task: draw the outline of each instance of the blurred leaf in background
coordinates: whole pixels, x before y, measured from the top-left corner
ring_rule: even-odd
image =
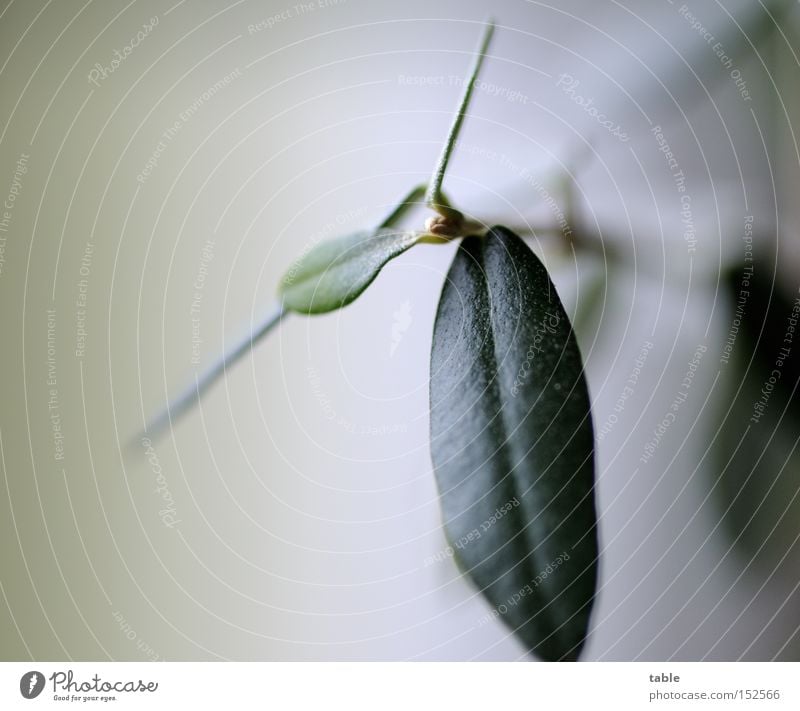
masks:
[[[760,568],[767,571],[786,565],[786,554],[800,558],[793,548],[800,535],[800,401],[798,394],[800,378],[800,292],[792,293],[775,278],[775,255],[765,253],[727,274],[725,285],[732,313],[723,358],[729,361],[723,368],[723,386],[725,395],[721,398],[720,421],[712,449],[712,463],[717,476],[721,513],[737,547]]]

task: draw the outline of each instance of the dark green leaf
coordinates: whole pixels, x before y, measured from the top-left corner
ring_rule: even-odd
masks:
[[[597,575],[597,546],[594,495],[593,433],[588,393],[580,354],[570,323],[544,266],[517,235],[502,227],[494,227],[485,238],[471,237],[464,239],[449,272],[436,316],[431,363],[431,447],[447,535],[462,567],[529,650],[548,660],[577,659],[587,634]]]
[[[419,241],[423,234],[393,229],[380,228],[373,230],[363,231],[321,243],[297,260],[281,281],[280,292],[285,308],[305,314],[323,313],[340,308],[350,303],[366,289],[387,262],[401,254]]]
[[[798,564],[800,556],[795,544],[800,531],[800,456],[798,445],[800,434],[800,348],[797,344],[798,313],[800,309],[799,282],[782,284],[776,272],[776,256],[769,251],[759,254],[759,240],[755,239],[755,256],[727,276],[726,283],[729,300],[724,344],[720,362],[722,395],[717,406],[718,420],[712,428],[710,479],[729,538],[725,545],[733,542],[741,554],[765,574]]]

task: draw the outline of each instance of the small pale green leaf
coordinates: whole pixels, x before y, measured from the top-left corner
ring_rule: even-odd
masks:
[[[579,349],[567,316],[544,266],[520,238],[505,228],[494,227],[485,238],[464,238],[448,274],[435,320],[431,366],[431,449],[447,535],[462,568],[494,606],[494,615],[504,621],[530,651],[547,660],[576,660],[585,642],[596,585],[598,552],[594,495],[593,433],[588,392]]]
[[[318,314],[341,308],[356,299],[369,285],[387,262],[403,253],[419,241],[423,234],[386,228],[379,228],[360,232],[324,242],[316,246],[299,258],[283,277],[279,291],[285,308],[307,314]]]

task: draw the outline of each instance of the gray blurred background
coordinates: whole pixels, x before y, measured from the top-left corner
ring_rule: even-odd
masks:
[[[121,2],[11,0],[0,9],[0,297],[2,312],[0,400],[0,653],[2,659],[235,660],[513,660],[527,657],[446,556],[428,447],[428,359],[436,301],[455,246],[419,246],[390,264],[361,300],[330,316],[289,318],[151,449],[135,439],[147,421],[268,309],[286,266],[312,242],[374,223],[433,168],[488,8],[478,1],[371,3],[364,0]],[[602,576],[586,660],[800,660],[797,359],[789,354],[758,422],[749,421],[786,335],[799,286],[798,17],[794,2],[573,1],[558,3],[499,0],[490,6],[499,27],[445,184],[454,203],[479,219],[535,228],[529,243],[547,264],[570,313],[586,360],[596,428]],[[656,435],[689,371],[694,374],[673,420]],[[551,229],[563,217],[573,232],[568,238]],[[754,267],[749,290],[740,281]]]

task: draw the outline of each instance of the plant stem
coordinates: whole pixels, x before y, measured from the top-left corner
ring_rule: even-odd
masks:
[[[458,110],[453,119],[446,141],[444,145],[425,196],[425,203],[445,217],[458,219],[462,217],[459,211],[451,207],[442,194],[441,189],[446,169],[472,95],[473,89],[494,32],[495,24],[490,20],[487,24],[465,86]]]
[[[426,184],[421,184],[413,188],[409,193],[385,219],[380,224],[380,228],[385,228],[394,226],[410,209],[422,199],[425,194],[426,188]]]
[[[254,330],[241,340],[219,360],[211,366],[190,386],[178,397],[174,400],[155,418],[147,425],[141,436],[146,436],[152,439],[158,438],[187,411],[198,402],[202,395],[235,363],[245,354],[251,350],[256,343],[281,321],[287,313],[280,304],[275,304]]]
[[[219,360],[211,366],[190,386],[174,400],[156,417],[147,424],[139,439],[144,435],[154,440],[164,433],[167,429],[196,403],[201,397],[216,381],[260,340],[278,324],[287,313],[281,304],[275,304],[258,325],[247,336],[243,338]],[[390,214],[380,223],[380,228],[392,227],[414,206],[423,198],[426,187],[423,183],[411,190]]]

